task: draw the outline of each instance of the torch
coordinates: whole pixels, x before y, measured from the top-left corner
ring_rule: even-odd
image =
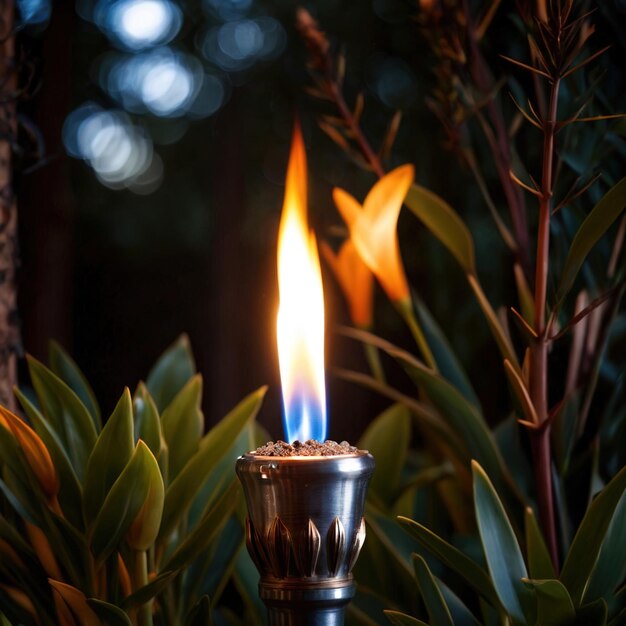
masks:
[[[364,506],[367,487],[374,468],[374,458],[366,451],[358,450],[345,442],[339,444],[326,440],[327,421],[324,373],[324,307],[321,271],[316,241],[308,226],[306,157],[300,129],[296,124],[287,173],[286,190],[279,232],[278,267],[280,302],[277,323],[278,350],[283,398],[286,442],[272,442],[239,458],[236,465],[237,474],[243,485],[247,504],[246,541],[248,550],[260,574],[259,593],[267,608],[270,626],[342,626],[345,609],[356,591],[352,571],[365,538]]]

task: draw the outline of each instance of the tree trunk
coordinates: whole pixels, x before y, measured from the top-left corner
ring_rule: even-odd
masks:
[[[18,256],[17,233],[17,208],[13,189],[12,148],[17,136],[16,98],[17,94],[17,72],[15,54],[14,19],[14,0],[1,0],[0,5],[0,26],[2,30],[0,44],[0,403],[12,410],[16,407],[12,389],[17,382],[16,365],[17,353],[20,346],[20,336],[17,315],[16,268]]]

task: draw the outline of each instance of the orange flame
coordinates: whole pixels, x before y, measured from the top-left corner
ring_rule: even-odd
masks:
[[[295,124],[286,182],[286,188],[278,240],[278,276],[280,301],[277,322],[278,351],[283,397],[285,431],[287,441],[315,439],[323,441],[326,437],[326,407],[324,373],[324,304],[320,262],[315,237],[309,228],[307,217],[307,170],[305,150],[299,125]]]

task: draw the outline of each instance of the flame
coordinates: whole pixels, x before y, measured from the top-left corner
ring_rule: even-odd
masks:
[[[279,307],[277,319],[278,352],[283,396],[285,433],[288,441],[315,439],[323,442],[326,438],[326,406],[324,374],[324,307],[321,268],[315,236],[309,229],[307,218],[307,171],[305,150],[299,126],[295,126],[287,174],[286,188],[278,240],[278,259]]]

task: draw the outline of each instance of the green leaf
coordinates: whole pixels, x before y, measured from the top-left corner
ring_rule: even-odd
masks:
[[[213,505],[199,522],[193,531],[186,536],[164,566],[168,570],[176,570],[186,566],[196,558],[211,542],[221,529],[234,510],[238,500],[239,484],[234,479],[229,487]]]
[[[404,517],[398,517],[399,522],[411,535],[415,537],[422,546],[466,581],[468,585],[494,607],[499,608],[500,603],[492,582],[481,567],[459,550],[419,523]]]
[[[549,554],[532,508],[527,507],[525,511],[525,535],[527,554],[528,567],[530,575],[533,579],[553,579],[557,577]]]
[[[49,452],[59,478],[60,489],[58,496],[59,502],[64,513],[71,522],[79,529],[83,524],[82,503],[82,488],[70,461],[57,435],[51,428],[48,422],[40,412],[20,390],[15,387],[14,392],[33,428],[42,440]]]
[[[389,610],[385,610],[384,613],[387,618],[391,624],[394,624],[394,626],[430,626],[422,621],[418,619],[397,611]]]
[[[199,601],[191,610],[185,622],[185,626],[213,626],[213,621],[211,615],[211,604],[208,596],[204,595]]]
[[[618,217],[626,206],[626,177],[624,177],[605,194],[588,215],[577,232],[571,245],[563,270],[558,291],[558,298],[559,302],[569,292],[580,269],[590,251]]]
[[[183,334],[161,355],[147,377],[147,387],[155,401],[158,409],[162,412],[169,404],[196,372],[195,362],[187,335]]]
[[[202,375],[197,375],[192,378],[163,411],[161,418],[161,424],[163,435],[169,451],[169,479],[174,480],[182,468],[198,449],[204,426],[204,417],[200,407],[202,398]]]
[[[582,598],[582,602],[586,604],[601,598],[609,600],[618,586],[623,582],[626,576],[626,490],[622,495],[616,508],[608,528],[597,559]]]
[[[465,444],[471,457],[477,460],[487,468],[499,485],[504,484],[502,479],[506,470],[492,433],[479,410],[473,405],[450,383],[424,366],[414,359],[400,353],[390,354],[398,359],[415,382],[426,394],[431,402],[440,412],[443,419]]]
[[[168,536],[175,528],[189,508],[204,482],[199,477],[208,479],[209,475],[245,427],[256,416],[267,388],[263,387],[245,398],[202,439],[199,449],[187,463],[167,490],[165,497],[164,513],[160,533],[161,538]]]
[[[467,375],[443,332],[423,302],[415,295],[413,300],[421,328],[425,334],[426,340],[432,351],[436,362],[442,375],[456,387],[470,403],[479,408],[480,404]]]
[[[440,241],[456,259],[467,274],[475,274],[475,256],[473,239],[469,230],[463,221],[447,202],[429,190],[413,183],[404,202],[408,207]]]
[[[74,391],[51,371],[28,354],[27,358],[31,379],[43,413],[62,443],[65,451],[71,461],[79,481],[83,479],[86,464],[97,437],[97,433],[91,415]]]
[[[370,483],[370,489],[389,505],[399,492],[402,471],[405,464],[410,440],[410,413],[402,404],[394,404],[371,422],[357,444],[360,449],[369,450],[376,460],[376,467]]]
[[[481,626],[477,619],[456,594],[439,578],[434,577],[448,607],[455,626]]]
[[[142,508],[150,490],[152,470],[156,462],[148,447],[143,442],[139,441],[131,459],[111,488],[93,525],[91,540],[91,546],[94,557],[98,563],[102,563],[124,539],[128,530]]]
[[[606,626],[608,615],[608,607],[606,601],[603,599],[599,599],[589,604],[587,604],[579,608],[576,613],[576,626]]]
[[[162,518],[164,499],[164,485],[159,466],[155,456],[148,450],[146,461],[148,466],[147,479],[148,484],[145,500],[140,510],[134,519],[126,535],[126,542],[133,549],[137,551],[148,551],[153,545],[157,537]]]
[[[162,442],[162,433],[160,417],[156,405],[145,384],[141,381],[138,385],[133,398],[134,420],[134,433],[135,441],[142,439],[158,459],[161,450]]]
[[[174,571],[165,570],[160,573],[147,584],[140,588],[129,596],[123,599],[121,603],[123,609],[129,611],[145,604],[157,596],[169,586],[174,579],[179,574],[178,570]]]
[[[552,579],[540,580],[531,580],[525,579],[525,584],[534,590],[537,598],[537,623],[543,626],[573,626],[576,617],[573,604],[570,596],[565,587],[557,580]]]
[[[531,614],[532,596],[522,581],[528,574],[519,545],[503,506],[491,482],[484,471],[477,462],[472,462],[475,509],[478,527],[489,571],[497,594],[502,604],[514,623],[522,624],[526,623],[526,616]]]
[[[91,608],[102,621],[104,626],[132,626],[132,622],[128,616],[123,610],[116,606],[95,598],[90,598],[86,601]]]
[[[177,569],[176,571],[162,571],[146,585],[141,587],[129,596],[122,600],[121,605],[124,610],[131,610],[147,603],[167,588],[179,573]]]
[[[235,566],[233,577],[234,584],[246,608],[246,614],[249,619],[250,624],[254,623],[258,626],[262,624],[261,616],[266,614],[266,609],[258,594],[259,574],[250,557],[246,549],[242,549],[239,553]]]
[[[626,488],[626,466],[620,471],[595,498],[587,510],[573,540],[562,569],[560,579],[570,593],[575,606],[581,605],[585,588],[591,575],[603,542],[617,506]]]
[[[50,369],[70,387],[76,394],[88,410],[92,417],[95,427],[99,431],[101,427],[101,416],[99,407],[93,390],[86,378],[75,362],[63,349],[56,341],[52,340],[49,347],[49,357]]]
[[[84,484],[84,505],[85,520],[89,526],[97,516],[109,491],[132,457],[134,450],[132,403],[129,391],[126,387],[112,414],[107,421],[95,444],[87,463]]]
[[[42,508],[47,508],[47,497],[43,492],[28,463],[20,446],[8,429],[0,424],[0,458],[4,466],[0,475],[5,479],[0,481],[0,489],[18,513],[27,520],[41,527],[41,514]]]
[[[429,616],[431,626],[455,626],[449,610],[441,592],[424,558],[417,554],[413,554],[415,573],[420,592]]]

